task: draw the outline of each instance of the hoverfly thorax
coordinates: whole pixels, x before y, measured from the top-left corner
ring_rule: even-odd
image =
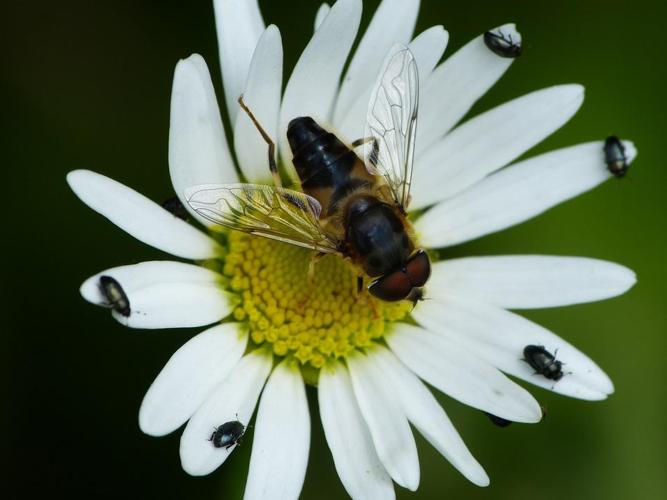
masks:
[[[406,263],[415,246],[408,236],[404,222],[392,206],[371,195],[355,195],[346,205],[345,222],[346,232],[345,238],[353,253],[368,276],[377,277],[400,267]]]

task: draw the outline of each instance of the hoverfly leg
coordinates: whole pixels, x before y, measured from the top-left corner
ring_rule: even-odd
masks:
[[[371,309],[373,314],[373,320],[378,320],[380,317],[380,313],[376,302],[370,294],[371,293],[364,293],[359,297],[363,300],[367,301],[367,302]]]
[[[297,306],[299,310],[303,310],[303,309],[313,295],[316,289],[315,276],[315,267],[317,263],[325,254],[321,252],[311,254],[308,265],[307,277],[308,283],[308,290],[306,295],[304,299],[299,302]]]
[[[268,146],[268,158],[270,171],[274,181],[275,187],[282,187],[282,184],[275,159],[275,144],[267,132],[263,128],[247,105],[243,99],[243,95],[239,95],[238,102],[241,108],[249,117]]]
[[[370,293],[365,293],[369,289],[364,286],[364,280],[362,275],[357,275],[356,280],[355,297],[357,297],[361,300],[365,301],[370,307],[373,313],[373,319],[380,319],[380,314],[376,302]]]
[[[322,253],[315,253],[310,256],[308,267],[308,275],[307,273],[309,288],[314,290],[315,284],[315,266],[318,261],[321,257]]]
[[[358,147],[364,144],[373,140],[375,139],[372,137],[366,137],[364,138],[360,138],[356,140],[351,143],[352,147],[356,149]]]

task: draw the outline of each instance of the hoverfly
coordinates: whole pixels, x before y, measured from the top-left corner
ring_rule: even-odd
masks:
[[[407,47],[395,44],[386,58],[370,99],[364,137],[348,145],[306,116],[293,119],[288,125],[287,136],[303,192],[282,188],[274,158],[275,145],[240,97],[239,102],[269,146],[269,165],[276,186],[246,184],[204,185],[186,189],[186,201],[197,213],[208,220],[229,228],[311,249],[321,254],[336,254],[350,261],[358,270],[360,290],[365,276],[372,278],[367,290],[374,296],[385,301],[411,300],[415,303],[422,298],[422,289],[430,275],[430,261],[426,252],[415,247],[412,227],[407,218],[413,162],[418,105],[418,75],[416,61]],[[364,161],[353,150],[363,145]]]

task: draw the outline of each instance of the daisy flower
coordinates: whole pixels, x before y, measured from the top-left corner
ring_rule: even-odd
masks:
[[[420,468],[411,425],[472,483],[485,487],[490,481],[425,383],[466,404],[507,421],[533,423],[542,420],[541,407],[529,392],[506,375],[570,397],[601,401],[614,391],[609,377],[588,357],[559,336],[509,310],[553,307],[599,300],[622,294],[636,282],[633,272],[617,264],[588,258],[530,255],[448,258],[446,248],[513,226],[610,179],[602,140],[579,144],[516,162],[517,158],[566,123],[582,105],[585,90],[579,85],[560,85],[538,90],[463,121],[470,108],[504,73],[515,59],[492,52],[481,34],[440,63],[449,35],[440,25],[413,36],[419,0],[383,0],[351,56],[361,17],[361,0],[339,0],[332,6],[322,5],[317,14],[314,33],[282,90],[282,43],[278,28],[265,25],[255,0],[218,0],[214,2],[225,97],[233,144],[229,145],[211,79],[204,59],[197,54],[177,63],[173,84],[169,141],[169,169],[175,193],[185,203],[185,189],[201,184],[246,182],[271,184],[266,144],[236,100],[241,95],[278,146],[277,161],[299,189],[286,136],[287,123],[297,116],[310,116],[348,143],[363,136],[366,109],[385,54],[397,42],[409,47],[419,70],[420,109],[410,210],[418,240],[434,261],[423,302],[384,302],[354,293],[356,274],[342,258],[327,255],[315,267],[315,288],[309,287],[308,268],[312,251],[244,233],[216,228],[189,207],[190,217],[199,227],[182,220],[132,189],[98,173],[78,169],[66,177],[72,189],[84,203],[139,240],[182,260],[149,261],[105,270],[87,279],[80,288],[84,298],[94,304],[109,305],[99,279],[108,275],[129,301],[129,311],[117,308],[110,314],[127,327],[148,329],[205,327],[170,358],[147,392],[139,412],[139,427],[150,436],[164,436],[185,425],[179,450],[183,469],[191,475],[207,475],[219,467],[237,446],[217,447],[210,440],[216,427],[238,420],[245,427],[257,411],[245,498],[297,499],[304,481],[310,441],[310,419],[305,385],[316,386],[324,433],[342,483],[352,499],[394,498],[394,483],[413,491],[419,486]],[[565,364],[559,381],[538,374],[522,357],[525,346],[540,346]],[[492,30],[520,44],[522,39],[512,23]],[[622,143],[628,164],[637,154],[631,142]]]

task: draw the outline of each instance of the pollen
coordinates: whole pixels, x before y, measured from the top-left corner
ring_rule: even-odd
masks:
[[[275,355],[282,357],[290,356],[299,361],[304,370],[319,369],[330,358],[344,358],[354,351],[368,347],[382,338],[389,323],[402,319],[409,314],[412,304],[407,301],[393,303],[383,302],[374,298],[365,290],[357,293],[357,274],[353,266],[336,255],[328,255],[320,258],[311,264],[315,252],[305,249],[232,230],[228,235],[228,252],[224,260],[223,273],[229,280],[229,288],[239,296],[240,302],[233,312],[234,320],[248,322],[252,342],[257,346],[269,344]],[[309,276],[309,267],[314,266],[314,272]]]

